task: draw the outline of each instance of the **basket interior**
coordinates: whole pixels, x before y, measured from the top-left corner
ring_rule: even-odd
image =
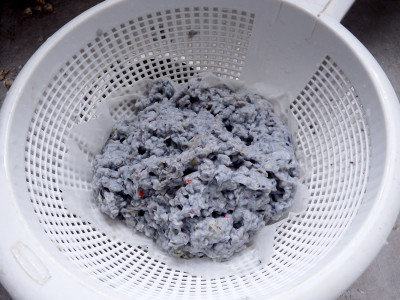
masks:
[[[171,268],[161,261],[154,260],[145,250],[111,238],[96,230],[78,216],[70,214],[63,204],[63,195],[60,189],[60,179],[64,175],[61,165],[69,132],[74,125],[91,119],[96,106],[114,91],[143,79],[167,76],[178,82],[186,81],[197,72],[210,71],[222,77],[240,80],[248,49],[257,12],[229,8],[196,6],[156,11],[131,19],[105,31],[98,30],[95,38],[83,45],[79,51],[70,55],[45,87],[34,110],[26,137],[25,152],[25,180],[32,207],[37,218],[31,222],[40,222],[46,236],[79,272],[97,280],[104,289],[119,295],[138,296],[142,299],[177,299],[182,296],[224,298],[254,297],[258,299],[274,295],[286,287],[299,281],[329,253],[349,227],[363,199],[368,179],[370,146],[367,122],[355,88],[330,53],[322,57],[312,77],[304,85],[304,89],[292,100],[291,109],[299,125],[297,149],[311,161],[310,179],[306,182],[311,194],[306,212],[288,220],[277,229],[274,240],[274,254],[267,267],[243,260],[237,268],[243,270],[243,275],[232,275],[219,278],[205,279]],[[128,103],[114,111],[117,117],[129,115],[131,111]],[[76,177],[76,185],[89,189]]]

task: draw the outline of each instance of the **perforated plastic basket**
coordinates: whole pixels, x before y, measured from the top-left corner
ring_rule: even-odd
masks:
[[[175,299],[330,299],[339,295],[367,266],[383,244],[399,209],[399,140],[395,132],[400,126],[400,111],[396,96],[384,73],[366,49],[337,21],[353,1],[255,1],[223,0],[127,1],[106,1],[86,12],[68,24],[47,41],[25,66],[8,94],[1,115],[1,153],[4,158],[0,173],[2,196],[0,204],[1,227],[0,260],[0,278],[15,298],[34,299],[98,299],[102,298]],[[133,247],[95,229],[78,215],[73,215],[63,206],[63,196],[59,180],[62,175],[61,161],[65,154],[65,143],[71,128],[76,124],[90,120],[97,105],[108,98],[111,92],[143,79],[168,76],[180,83],[201,71],[210,71],[220,76],[252,83],[261,81],[288,92],[292,98],[291,109],[299,125],[298,148],[311,162],[311,176],[307,184],[311,194],[306,212],[289,219],[277,229],[274,240],[274,254],[268,266],[253,267],[245,260],[236,265],[242,274],[206,279],[171,268],[163,262],[154,260],[144,249]],[[129,112],[128,106],[117,111],[121,116]]]

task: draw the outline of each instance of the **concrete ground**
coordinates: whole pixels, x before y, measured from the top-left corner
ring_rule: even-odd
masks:
[[[35,9],[38,1],[32,0],[1,0],[0,5],[0,71],[5,68],[10,72],[4,76],[9,84],[29,58],[44,41],[72,18],[101,1],[97,0],[73,1],[51,0],[52,8],[41,6],[42,12]],[[356,2],[345,17],[342,22],[369,50],[381,65],[391,81],[398,96],[400,97],[400,0],[356,0]],[[399,217],[388,239],[388,244],[384,246],[378,256],[365,272],[338,300],[373,300],[377,299],[390,300],[400,299],[400,260],[398,259],[400,251],[400,219]],[[7,92],[4,79],[0,84],[0,105]],[[7,300],[11,299],[4,288],[0,284],[0,300]],[[32,14],[25,9],[31,7]]]

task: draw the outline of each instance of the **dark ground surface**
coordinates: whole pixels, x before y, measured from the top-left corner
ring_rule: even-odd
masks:
[[[31,56],[44,41],[66,23],[77,15],[101,1],[97,0],[71,1],[51,0],[53,12],[39,12],[34,9],[36,0],[0,0],[0,70],[5,69],[11,71],[5,76],[13,79]],[[400,96],[400,0],[356,0],[356,2],[345,17],[342,22],[368,49],[380,64],[388,76],[398,96]],[[400,260],[398,259],[400,251],[400,219],[399,217],[388,240],[388,244],[384,246],[379,255],[363,275],[337,300],[395,300],[400,299]],[[0,106],[7,93],[4,81],[0,81]],[[4,288],[0,284],[0,300],[11,300]],[[29,16],[23,12],[27,7],[31,7],[33,14]]]

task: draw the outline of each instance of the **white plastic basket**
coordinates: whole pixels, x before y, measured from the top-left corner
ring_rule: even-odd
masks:
[[[121,0],[102,3],[67,24],[45,43],[26,65],[14,83],[3,106],[1,118],[1,153],[4,158],[0,174],[2,197],[0,204],[1,227],[0,260],[0,279],[15,299],[99,299],[103,298],[174,299],[333,299],[354,281],[368,265],[384,243],[400,207],[397,197],[399,190],[400,149],[396,131],[400,126],[400,112],[397,98],[386,76],[368,51],[337,21],[353,1],[287,1],[192,0],[158,1],[154,0],[138,1]],[[261,81],[287,91],[293,99],[291,109],[299,125],[298,147],[311,161],[311,177],[307,183],[311,196],[306,212],[290,219],[277,229],[274,240],[274,254],[268,266],[253,267],[245,260],[236,266],[244,274],[206,279],[184,273],[150,257],[147,252],[99,232],[78,216],[70,214],[64,206],[59,179],[62,175],[61,161],[65,153],[65,142],[72,125],[90,120],[99,101],[106,101],[111,92],[145,78],[168,76],[181,83],[199,71],[211,71],[220,76],[252,83]],[[130,109],[121,107],[120,113]]]

